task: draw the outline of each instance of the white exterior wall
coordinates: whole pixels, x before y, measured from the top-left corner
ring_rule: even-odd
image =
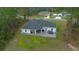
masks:
[[[59,13],[58,16],[62,16],[62,13]]]
[[[57,14],[53,14],[53,16],[57,16]]]
[[[26,29],[26,33],[30,34],[30,32],[31,34],[30,29]]]
[[[53,32],[56,32],[56,28],[53,28]]]
[[[44,19],[50,19],[50,15],[46,16],[45,15]]]
[[[63,19],[59,16],[58,16],[53,19],[56,19],[60,20]]]
[[[55,31],[56,33],[56,28],[54,27],[43,27],[44,30],[47,29],[47,31],[51,31],[52,28],[54,33]]]
[[[47,28],[47,31],[51,31],[51,28]]]
[[[25,29],[21,29],[21,33],[25,33]]]
[[[30,29],[21,29],[21,33],[26,33],[30,34],[30,32],[31,34]]]

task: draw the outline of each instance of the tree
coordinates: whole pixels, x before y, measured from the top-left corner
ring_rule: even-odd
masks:
[[[9,43],[9,41],[13,36],[15,34],[15,30],[18,26],[18,24],[20,20],[16,19],[17,11],[17,9],[15,8],[0,8],[0,50],[3,50],[5,46],[7,43],[8,41]]]

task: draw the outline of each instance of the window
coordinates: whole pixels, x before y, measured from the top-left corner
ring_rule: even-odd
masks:
[[[44,32],[44,29],[42,29],[42,32]]]
[[[27,29],[25,29],[25,32],[27,32]]]
[[[53,31],[53,28],[50,30]]]
[[[36,30],[37,33],[40,33],[42,31],[40,30]]]
[[[34,34],[35,31],[33,30],[31,30],[31,34]]]

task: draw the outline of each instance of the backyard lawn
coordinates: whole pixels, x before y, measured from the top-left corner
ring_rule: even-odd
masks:
[[[62,47],[63,38],[63,34],[66,27],[66,21],[64,20],[52,20],[49,22],[56,23],[57,33],[56,34],[56,38],[44,37],[36,36],[24,34],[20,34],[19,31],[16,35],[18,40],[18,45],[22,47],[23,48],[30,50],[60,50],[64,47]]]

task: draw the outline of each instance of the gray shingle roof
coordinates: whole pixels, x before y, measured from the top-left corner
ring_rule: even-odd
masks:
[[[56,25],[52,23],[41,19],[36,19],[38,20],[35,19],[33,20],[31,20],[25,24],[23,28],[26,29],[41,29],[43,27],[56,27]]]
[[[38,15],[45,16],[51,15],[50,14],[50,12],[46,11],[42,11],[38,13]]]

